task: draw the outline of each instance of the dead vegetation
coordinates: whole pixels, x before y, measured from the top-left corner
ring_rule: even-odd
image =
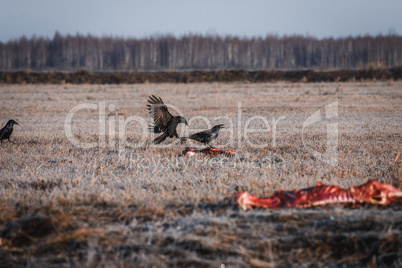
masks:
[[[12,136],[13,143],[3,142],[0,146],[0,267],[35,266],[53,267],[68,266],[92,267],[97,266],[154,266],[158,267],[189,266],[265,267],[278,266],[398,266],[402,261],[402,216],[400,204],[384,207],[297,209],[241,211],[233,206],[231,198],[235,191],[245,190],[258,196],[267,196],[280,189],[288,190],[313,186],[317,181],[346,187],[375,179],[398,186],[401,172],[401,97],[401,82],[317,83],[244,83],[105,85],[4,85],[0,87],[0,124],[12,118],[20,122]],[[118,119],[136,115],[148,119],[145,103],[149,94],[158,94],[167,102],[180,108],[189,122],[189,133],[208,128],[205,122],[191,117],[203,115],[215,123],[233,124],[233,140],[228,144],[232,133],[221,131],[217,144],[236,151],[236,157],[200,157],[185,159],[177,157],[185,146],[177,144],[165,149],[154,148],[147,142],[138,148],[125,147],[125,158],[119,158]],[[87,149],[76,148],[65,136],[64,123],[68,111],[79,103],[99,104],[104,101],[106,109],[106,146]],[[99,109],[83,109],[74,115],[72,131],[82,142],[98,142]],[[338,166],[334,167],[321,162],[310,151],[326,152],[327,123],[338,123],[339,143]],[[268,132],[236,136],[244,127],[248,119],[256,115],[266,117],[270,125]],[[131,144],[150,139],[135,121],[126,126],[127,139]],[[338,117],[325,120],[325,107],[338,100]],[[323,119],[302,131],[303,124],[318,109]],[[116,121],[116,138],[109,136],[109,124],[114,116]],[[263,121],[254,120],[249,128],[264,127]],[[252,148],[246,139],[257,144],[268,143],[264,148]],[[109,104],[115,104],[115,111],[108,111]],[[273,118],[277,121],[274,137]]]
[[[253,71],[239,70],[222,70],[210,71],[206,70],[196,71],[169,71],[147,72],[93,72],[83,69],[73,72],[32,72],[28,71],[8,72],[0,72],[0,83],[7,84],[69,84],[110,84],[165,83],[191,83],[214,82],[276,82],[280,81],[299,82],[303,83],[310,82],[349,82],[379,80],[398,80],[402,78],[402,67],[384,68],[374,68],[370,68],[354,70],[350,69],[345,69],[325,71],[321,70],[268,71],[268,70]]]

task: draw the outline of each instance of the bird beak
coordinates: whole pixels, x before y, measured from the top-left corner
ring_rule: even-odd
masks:
[[[15,124],[19,125],[16,121]]]
[[[186,120],[185,125],[189,126],[188,125],[188,124]]]

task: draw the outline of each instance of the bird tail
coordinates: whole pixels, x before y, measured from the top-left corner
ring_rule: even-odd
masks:
[[[167,133],[165,133],[161,135],[153,140],[153,143],[158,144],[159,144],[165,140],[168,136]]]
[[[158,126],[154,125],[149,125],[148,128],[151,133],[160,133],[162,132],[160,128]]]

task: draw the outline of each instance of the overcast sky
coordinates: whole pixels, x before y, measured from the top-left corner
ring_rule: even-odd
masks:
[[[330,37],[343,37],[370,34],[370,35],[387,34],[391,31],[402,35],[402,1],[396,0],[316,0],[312,1],[308,0],[261,1],[257,0],[241,1],[233,0],[223,1],[215,0],[181,1],[177,0],[161,1],[103,0],[0,0],[0,41],[4,42],[18,38],[24,35],[29,38],[34,35],[52,38],[55,32],[59,31],[62,35],[79,33],[85,35],[89,33],[96,36],[145,37],[160,34],[172,34],[178,36],[189,33],[206,34],[235,35],[243,37],[264,36],[268,34],[287,35],[298,34],[314,36],[319,38]]]

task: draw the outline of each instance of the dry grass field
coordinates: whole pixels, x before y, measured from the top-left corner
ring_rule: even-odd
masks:
[[[257,196],[268,196],[280,189],[288,190],[313,186],[319,181],[346,187],[375,179],[400,187],[401,159],[396,156],[402,152],[402,81],[384,81],[380,82],[316,83],[204,83],[182,84],[90,85],[0,85],[0,120],[1,128],[11,118],[18,122],[11,137],[12,143],[5,141],[0,145],[0,267],[174,267],[179,266],[202,267],[263,267],[282,266],[394,267],[402,264],[402,204],[395,204],[387,207],[369,206],[354,208],[331,207],[316,209],[292,209],[243,211],[234,206],[231,198],[236,191],[245,190]],[[215,144],[237,152],[235,158],[198,156],[188,159],[178,156],[186,146],[198,146],[194,141],[185,145],[171,139],[166,141],[169,146],[160,147],[150,144],[151,137],[143,124],[151,121],[145,106],[149,94],[159,95],[167,103],[179,108],[189,123],[189,127],[179,126],[183,136],[221,123],[226,124]],[[94,148],[82,148],[70,142],[65,133],[66,118],[70,110],[80,104],[89,107],[76,111],[70,125],[74,140],[83,144],[95,142]],[[328,165],[310,152],[324,154],[334,144],[338,147],[331,156],[336,165]],[[328,143],[327,126],[335,127],[337,142]],[[320,120],[309,125],[305,122],[318,111]],[[99,129],[99,121],[105,122],[105,136]],[[266,132],[245,132],[245,129],[258,129]],[[328,104],[336,108],[329,117]]]

